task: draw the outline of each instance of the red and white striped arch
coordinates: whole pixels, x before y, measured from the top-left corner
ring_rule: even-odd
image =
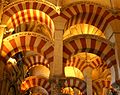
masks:
[[[115,51],[111,43],[102,38],[96,36],[90,35],[78,35],[64,41],[63,50],[63,61],[65,64],[67,60],[71,58],[70,57],[78,53],[82,52],[86,52],[95,54],[101,57],[101,59],[107,63],[109,68],[110,66],[111,68],[111,66],[116,64]]]
[[[7,60],[12,56],[21,51],[34,51],[39,53],[45,57],[49,62],[53,61],[53,54],[54,46],[52,42],[48,39],[44,37],[44,36],[37,33],[29,32],[19,32],[21,33],[17,33],[12,35],[8,37],[3,40],[1,55],[1,57],[6,58],[3,60]]]
[[[95,69],[97,67],[104,67],[102,68],[107,67],[107,64],[99,57],[97,57],[91,60],[91,64],[88,65],[93,69]]]
[[[53,38],[54,34],[51,34],[55,32],[51,32],[49,28],[44,24],[41,24],[41,22],[33,21],[29,21],[31,22],[25,22],[21,24],[13,30],[16,32],[16,33],[25,31],[28,32],[28,31],[31,32],[36,32],[42,34],[51,39]]]
[[[20,24],[33,21],[36,21],[42,24],[47,26],[50,30],[50,35],[52,35],[53,37],[54,31],[54,24],[52,20],[48,15],[43,12],[38,10],[28,9],[26,10],[22,10],[18,12],[11,16],[7,23],[8,30],[9,29],[13,28],[11,29],[15,28],[14,29],[20,25]]]
[[[96,93],[100,91],[101,89],[106,88],[110,88],[111,82],[108,80],[102,80],[98,81],[93,81],[93,86],[92,84],[93,89]]]
[[[46,59],[45,60],[44,56],[40,55],[31,55],[33,56],[24,57],[22,60],[25,66],[24,67],[26,70],[25,71],[37,65],[42,65],[47,67],[48,69],[49,67],[50,62]]]
[[[76,78],[71,77],[67,77],[67,78],[64,83],[64,87],[75,87],[79,89],[82,93],[82,95],[86,95],[86,84],[83,80]]]
[[[78,68],[82,73],[84,69],[88,66],[85,62],[85,61],[78,57],[72,57],[68,60],[67,60],[66,64],[63,66],[70,66]]]
[[[10,17],[17,13],[17,12],[28,9],[33,9],[41,11],[45,12],[44,13],[49,15],[49,17],[53,18],[57,16],[58,15],[56,11],[56,6],[52,4],[47,2],[48,1],[33,1],[28,0],[24,1],[15,1],[12,3],[11,3],[4,8],[3,11],[3,17],[4,21],[3,22],[8,20],[9,18]]]
[[[28,77],[22,82],[21,87],[21,91],[23,92],[29,89],[30,88],[34,87],[39,86],[43,87],[49,94],[50,92],[50,84],[48,80],[47,79],[36,76],[31,76],[29,77]]]
[[[105,29],[110,21],[114,20],[116,18],[112,15],[113,14],[109,12],[108,9],[105,8],[98,5],[85,3],[78,3],[74,4],[64,9],[63,10],[61,13],[61,17],[65,18],[67,21],[66,25],[65,30],[69,28],[71,26],[77,24],[83,23],[90,24],[97,27],[99,29],[104,32],[105,30]]]
[[[91,60],[91,64],[87,64],[85,61],[85,59],[83,60],[82,58],[75,56],[77,57],[72,57],[69,59],[67,61],[65,65],[66,66],[70,66],[78,68],[82,73],[87,67],[91,67],[89,68],[94,69],[100,66],[103,66],[103,68],[107,66],[107,64],[103,63],[103,61],[99,58],[98,57]]]

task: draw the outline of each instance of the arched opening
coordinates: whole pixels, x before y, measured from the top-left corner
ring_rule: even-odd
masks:
[[[48,68],[42,65],[37,65],[39,66],[35,66],[30,69],[29,68],[28,74],[29,72],[29,76],[38,76],[43,77],[47,79],[49,79],[50,71]]]
[[[82,92],[78,89],[76,88],[66,87],[62,89],[62,93],[64,94],[75,95],[82,95]]]
[[[74,77],[84,80],[84,77],[81,71],[75,67],[68,67],[68,66],[64,68],[65,76],[68,77]]]
[[[63,38],[64,39],[68,38],[72,36],[79,35],[87,34],[92,35],[96,35],[100,37],[106,38],[103,32],[96,27],[92,25],[88,24],[80,23],[82,24],[77,24],[72,26],[66,30],[64,31]]]
[[[27,9],[25,10],[19,11],[11,17],[10,18],[7,22],[7,25],[8,31],[12,29],[13,31],[13,28],[15,32],[20,32],[21,30],[20,31],[21,28],[18,29],[16,28],[19,26],[24,25],[24,27],[21,27],[24,29],[26,30],[24,31],[32,30],[32,28],[33,28],[37,27],[33,25],[38,24],[34,22],[37,22],[41,24],[47,26],[45,27],[49,29],[49,31],[48,32],[51,39],[54,35],[54,24],[52,20],[48,15],[41,11],[32,9]],[[35,23],[30,23],[33,22]],[[31,29],[29,29],[30,27]],[[31,25],[33,26],[30,26]]]

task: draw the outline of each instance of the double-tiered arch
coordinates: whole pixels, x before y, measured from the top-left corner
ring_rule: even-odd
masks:
[[[74,36],[65,40],[64,39],[63,52],[63,60],[64,66],[72,66],[77,68],[81,71],[83,72],[85,68],[89,67],[93,69],[97,68],[95,67],[100,67],[102,66],[107,69],[108,69],[114,68],[113,72],[111,72],[111,77],[112,77],[116,78],[114,80],[118,77],[118,74],[115,67],[116,65],[116,60],[115,53],[114,44],[110,42],[105,40],[106,39],[93,35],[76,35],[78,36]],[[100,57],[102,59],[98,59],[92,60],[90,66],[89,64],[85,64],[85,61],[81,59],[77,58],[74,57],[74,55],[81,53],[83,52],[90,53],[92,53]],[[110,81],[109,79],[109,84],[107,85],[110,85]],[[99,85],[101,85],[101,82],[99,82]],[[103,83],[102,85],[104,85]],[[95,88],[94,86],[93,88]]]
[[[17,27],[19,27],[22,23],[25,27],[26,24],[24,23],[26,23],[34,21],[46,26],[46,29],[47,27],[50,31],[49,32],[50,37],[54,37],[54,28],[55,30],[54,25],[53,20],[52,20],[57,13],[56,6],[52,4],[47,2],[48,1],[43,2],[41,1],[42,2],[34,1],[24,1],[26,2],[20,1],[15,1],[17,2],[13,2],[12,5],[10,4],[3,9],[3,19],[2,23],[6,25],[7,25],[8,30],[11,30],[17,32],[22,32],[20,31],[15,31]],[[36,26],[31,26],[34,27]]]
[[[99,5],[95,4],[94,5],[88,2],[89,3],[80,2],[64,8],[62,10],[61,16],[67,20],[66,26],[65,30],[69,28],[69,27],[79,23],[84,23],[89,24],[95,26],[100,29],[100,30],[104,32],[105,29],[109,22],[115,19],[115,18],[112,14],[112,13],[108,11],[110,10],[106,8]]]
[[[64,55],[63,53],[64,62],[66,62],[67,59],[71,57],[70,56],[74,55],[78,53],[83,52],[93,53],[99,56],[105,61],[106,61],[109,66],[112,66],[112,64],[116,64],[116,60],[115,55],[114,45],[111,43],[102,38],[96,36],[90,35],[78,35],[80,36],[75,36],[71,38],[64,41],[63,51]]]

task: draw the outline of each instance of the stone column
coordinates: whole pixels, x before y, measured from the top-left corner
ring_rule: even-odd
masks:
[[[4,74],[4,69],[5,63],[3,63],[0,59],[0,95],[7,95],[8,88],[9,84],[9,81],[2,76],[4,76],[3,72]],[[5,30],[5,25],[1,25],[1,18],[3,6],[1,3],[0,8],[0,53],[1,55],[1,51],[2,45],[3,37]]]
[[[104,87],[103,90],[102,95],[107,95],[108,89]]]
[[[4,72],[3,79],[2,78],[0,85],[1,83],[0,95],[8,95],[9,88],[10,82],[11,81],[7,78],[7,74],[8,73]]]
[[[5,1],[3,0],[1,0],[0,9],[0,22],[1,24],[2,20],[3,8]]]
[[[3,12],[4,0],[1,0],[0,9],[0,51],[1,49],[1,45],[3,37],[3,36],[5,29],[6,26],[4,25],[2,25],[2,16]]]
[[[113,30],[113,35],[110,40],[114,41],[115,43],[115,55],[117,63],[117,65],[113,66],[116,68],[115,71],[116,74],[115,77],[116,80],[119,79],[120,75],[119,71],[120,67],[120,52],[119,54],[120,50],[120,28],[119,24],[120,26],[120,21],[118,20],[114,20],[113,22],[112,20],[111,26]]]
[[[4,0],[1,0],[0,9],[0,55],[1,53],[1,49],[3,38],[4,33],[5,29],[5,25],[1,25],[2,20],[1,22],[2,18],[3,10],[3,6]],[[0,59],[0,85],[3,83],[1,83],[3,80],[3,75],[4,67],[5,63],[3,63]],[[2,88],[1,87],[3,86],[0,86],[0,91]],[[4,94],[0,94],[1,95],[2,95]]]
[[[87,81],[87,95],[92,95],[92,77],[90,72],[92,71],[89,69],[87,71],[88,73],[86,81],[87,79],[86,83]]]
[[[1,48],[3,39],[4,31],[5,33],[5,28],[6,26],[1,24],[2,20],[3,8],[4,0],[1,0],[2,3],[0,5],[0,54],[1,52]],[[0,69],[0,72],[2,72],[1,69],[3,68],[1,68]],[[1,67],[1,65],[1,64],[0,65],[0,68]],[[1,61],[0,63],[1,63],[2,63]],[[0,75],[0,77],[1,77],[1,76]]]
[[[92,69],[89,67],[88,67],[84,70],[84,74],[87,87],[87,95],[93,95],[92,92]],[[91,63],[86,61],[88,65]]]
[[[120,52],[119,54],[120,50],[120,41],[119,43],[120,39],[120,32],[118,32],[114,33],[114,35],[116,44],[114,45],[116,45],[115,48],[115,52],[117,64],[113,67],[116,68],[115,71],[116,74],[115,77],[116,80],[120,78],[120,71],[119,73],[120,67]]]
[[[1,0],[0,9],[0,50],[1,52],[1,47],[3,36],[5,29],[6,25],[2,25],[2,16],[3,12],[4,0]]]
[[[4,31],[5,33],[5,27],[7,26],[3,25],[0,25],[0,50],[1,52],[1,47],[3,39]]]
[[[110,0],[111,6],[112,9],[116,9],[119,5],[119,0]],[[116,11],[115,10],[115,12],[116,12]]]
[[[55,39],[54,43],[55,41],[54,45],[55,43],[54,50],[54,63],[52,65],[53,68],[51,68],[52,74],[51,72],[51,76],[61,76],[59,77],[63,76],[63,31],[58,30],[56,31],[55,32]]]
[[[52,88],[51,95],[57,95],[57,93],[60,93],[59,82],[59,78],[60,80],[63,76],[63,70],[64,72],[63,67],[63,31],[59,29],[56,29],[55,34],[55,38],[54,43],[55,41],[54,46],[55,44],[54,49],[54,61],[52,65],[51,63],[50,69],[51,75],[50,73],[51,86]],[[54,82],[55,80],[56,82],[57,83]]]

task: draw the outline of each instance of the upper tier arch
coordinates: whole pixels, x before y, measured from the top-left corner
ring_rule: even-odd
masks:
[[[6,22],[8,18],[9,20],[9,16],[10,17],[19,11],[25,10],[28,9],[34,9],[42,11],[47,14],[52,18],[53,18],[55,17],[53,16],[59,12],[57,7],[53,4],[49,2],[45,1],[40,1],[36,0],[38,1],[27,0],[23,1],[15,1],[6,6],[3,10],[3,17],[4,15],[3,20],[4,22],[5,19],[4,18],[6,18]]]
[[[118,18],[114,15],[116,14],[113,14],[111,10],[100,5],[88,2],[89,3],[85,2],[78,2],[76,3],[75,3],[64,8],[61,8],[61,10],[62,10],[60,15],[63,19],[64,18],[65,25],[64,30],[65,31],[67,30],[72,26],[79,24],[87,24],[92,25],[96,27],[104,33],[105,35],[105,36],[109,37],[106,35],[112,35],[113,31],[113,30],[110,31],[107,26],[108,26],[110,22]]]
[[[51,36],[52,38],[54,35],[54,24],[52,20],[48,15],[41,11],[32,9],[26,9],[28,10],[23,10],[16,13],[10,17],[6,24],[8,29],[14,29],[15,31],[15,28],[24,23],[35,21],[41,23],[39,24],[45,25],[49,28],[50,32],[49,30],[50,33],[49,33]]]

